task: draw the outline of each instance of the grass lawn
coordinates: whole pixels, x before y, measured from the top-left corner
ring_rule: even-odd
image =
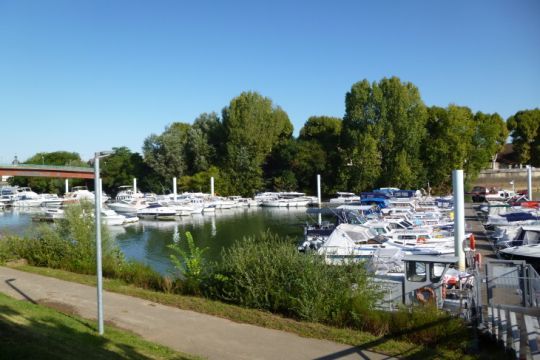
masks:
[[[497,349],[491,348],[495,353],[470,355],[464,354],[462,350],[445,347],[430,347],[397,340],[390,337],[379,337],[367,332],[343,328],[338,328],[316,323],[302,322],[266,312],[223,303],[199,297],[184,296],[176,294],[170,294],[143,289],[126,284],[122,281],[111,279],[104,279],[104,289],[114,292],[146,299],[151,301],[184,309],[217,316],[241,323],[246,323],[289,332],[306,337],[330,340],[394,356],[423,359],[428,358],[447,358],[451,359],[484,358],[490,358],[497,355]],[[95,286],[96,280],[95,276],[77,274],[61,270],[23,265],[15,265],[16,269],[69,281]]]
[[[0,359],[146,359],[193,359],[195,358],[174,351],[166,347],[148,342],[133,334],[120,330],[108,325],[106,334],[102,336],[97,336],[95,322],[64,314],[43,306],[24,301],[16,300],[0,293]]]

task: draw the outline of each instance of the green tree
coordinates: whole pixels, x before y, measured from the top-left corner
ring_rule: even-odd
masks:
[[[520,163],[525,164],[529,164],[536,167],[540,166],[540,109],[536,108],[537,109],[519,111],[508,119],[507,123],[510,133],[514,150],[518,155]]]
[[[203,113],[196,118],[190,130],[189,128],[186,146],[186,154],[188,163],[189,173],[192,174],[205,171],[212,165],[217,165],[221,159],[216,155],[223,152],[223,127],[217,114],[213,113]]]
[[[222,117],[226,144],[225,153],[225,168],[231,183],[231,191],[245,195],[251,195],[264,186],[262,167],[275,145],[284,142],[292,136],[292,125],[286,113],[280,107],[274,107],[271,100],[254,92],[245,92],[230,101],[229,107],[224,108]]]
[[[323,151],[325,155],[323,160],[317,152],[314,153],[320,157],[315,161],[324,161],[324,164],[318,164],[310,174],[303,174],[310,176],[308,182],[302,180],[302,186],[308,187],[310,191],[314,191],[316,184],[316,174],[321,174],[323,179],[322,186],[322,190],[324,194],[332,193],[339,190],[337,183],[339,179],[336,175],[340,168],[341,161],[340,140],[342,125],[342,120],[339,118],[324,116],[311,116],[300,131],[299,140],[305,142],[311,142],[319,145],[317,148]]]
[[[477,112],[474,116],[475,129],[472,139],[472,148],[466,166],[467,177],[471,180],[475,179],[481,170],[489,166],[494,157],[502,148],[506,142],[509,133],[505,122],[497,113],[493,114],[485,114],[481,112]]]
[[[397,77],[383,79],[377,83],[371,84],[366,80],[356,83],[346,95],[346,108],[341,139],[344,153],[341,173],[341,177],[349,189],[366,189],[377,185],[391,185],[401,187],[416,187],[423,184],[425,173],[421,159],[421,146],[426,136],[425,126],[427,119],[427,112],[418,90],[412,83],[404,83]],[[365,168],[380,165],[380,170]]]
[[[82,161],[79,154],[74,152],[60,151],[56,151],[54,152],[43,152],[37,153],[23,162],[23,164],[50,165],[84,167],[90,167],[86,162]],[[35,177],[12,177],[9,182],[15,186],[29,186],[35,191],[41,193],[63,193],[65,186],[64,179],[59,179]],[[78,180],[74,179],[70,181],[71,186],[84,185],[86,180]]]
[[[430,185],[436,188],[447,189],[451,186],[451,173],[453,169],[463,169],[467,162],[472,150],[472,141],[475,129],[475,125],[472,112],[469,108],[451,105],[446,108],[432,107],[428,109],[428,120],[427,127],[429,135],[424,147],[424,160]]]
[[[147,176],[149,174],[150,170],[144,162],[142,156],[138,153],[134,153],[126,147],[119,147],[117,148],[113,148],[113,154],[105,158],[101,162],[101,176],[103,180],[103,187],[106,192],[110,194],[115,194],[119,186],[124,185],[131,185],[134,177],[138,179],[138,187],[148,191]]]
[[[153,134],[146,138],[143,145],[144,160],[148,165],[161,179],[165,183],[169,183],[173,177],[181,177],[187,173],[188,165],[187,156],[185,151],[189,130],[191,127],[189,124],[176,122],[166,127],[165,131],[160,135]]]

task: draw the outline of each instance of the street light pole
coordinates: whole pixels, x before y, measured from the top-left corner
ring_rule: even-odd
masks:
[[[102,293],[102,259],[101,236],[101,191],[100,172],[99,159],[111,154],[112,152],[104,152],[96,152],[94,159],[94,178],[95,182],[94,186],[95,200],[95,213],[94,217],[95,221],[96,241],[96,262],[97,284],[97,293],[98,327],[99,336],[104,334],[103,308]]]

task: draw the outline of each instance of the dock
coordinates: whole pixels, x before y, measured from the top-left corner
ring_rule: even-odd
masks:
[[[473,203],[465,203],[465,216],[468,227],[467,231],[473,233],[476,240],[476,251],[481,257],[481,263],[475,274],[477,290],[474,299],[477,303],[477,312],[472,320],[476,322],[476,326],[480,333],[492,339],[497,345],[502,347],[517,359],[540,359],[540,277],[532,266],[523,261],[501,260],[493,244],[488,237],[483,225],[478,205]]]

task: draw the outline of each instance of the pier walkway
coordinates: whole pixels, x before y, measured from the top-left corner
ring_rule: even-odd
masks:
[[[104,291],[104,306],[105,322],[129,330],[148,340],[188,354],[197,355],[211,359],[391,359],[387,356],[367,351],[355,347],[317,339],[303,338],[295,334],[244,324],[236,323],[229,320],[208,315],[167,306],[142,299]],[[20,271],[0,266],[0,291],[17,299],[26,300],[58,308],[69,309],[73,313],[84,318],[96,319],[96,288],[84,285]]]

